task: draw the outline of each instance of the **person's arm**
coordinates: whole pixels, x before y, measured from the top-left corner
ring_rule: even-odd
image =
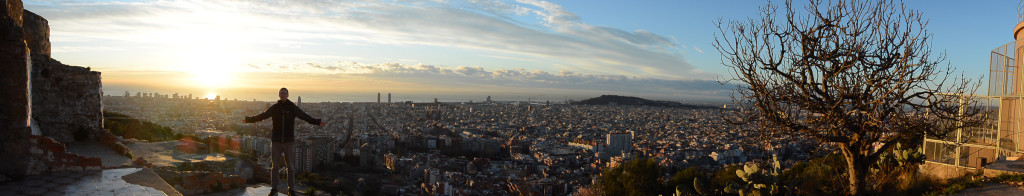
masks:
[[[246,123],[253,123],[261,121],[271,117],[274,111],[277,111],[276,107],[279,105],[275,104],[274,104],[264,112],[258,115],[251,117],[246,117],[243,122]]]
[[[295,112],[297,117],[311,124],[315,125],[324,126],[325,122],[324,124],[321,119],[317,119],[313,118],[306,113],[304,111],[297,107],[295,107]]]

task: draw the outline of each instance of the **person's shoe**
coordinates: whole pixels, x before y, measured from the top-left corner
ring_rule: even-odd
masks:
[[[276,188],[272,188],[269,193],[268,196],[275,196],[277,195],[277,191]]]
[[[288,190],[290,196],[297,196],[296,192],[294,190],[290,189],[289,188],[289,192]]]

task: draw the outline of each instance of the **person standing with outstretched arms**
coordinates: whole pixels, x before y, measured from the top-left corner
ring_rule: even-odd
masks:
[[[270,195],[275,195],[277,191],[279,171],[282,160],[281,154],[284,154],[287,170],[289,195],[295,195],[294,190],[295,186],[294,157],[294,123],[296,117],[314,125],[325,126],[326,123],[320,119],[314,119],[299,108],[294,103],[287,99],[289,95],[289,91],[285,88],[281,88],[279,92],[280,100],[269,108],[264,112],[258,115],[244,118],[243,123],[255,123],[266,119],[271,118],[273,122],[273,128],[271,134],[272,148],[271,152],[272,164],[272,178]]]

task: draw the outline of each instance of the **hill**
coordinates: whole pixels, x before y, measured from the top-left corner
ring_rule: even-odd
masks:
[[[667,101],[658,101],[643,99],[643,98],[615,95],[604,95],[576,102],[574,104],[585,105],[622,105],[641,106],[664,107],[673,107],[693,109],[708,109],[715,108],[717,107],[702,105],[685,104],[677,102]]]

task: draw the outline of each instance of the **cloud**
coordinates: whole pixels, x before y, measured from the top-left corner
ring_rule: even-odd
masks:
[[[339,62],[332,64],[307,63],[279,68],[272,66],[260,66],[259,71],[266,73],[299,73],[308,74],[315,73],[321,77],[350,78],[354,77],[367,78],[373,78],[386,81],[410,83],[431,86],[438,89],[443,89],[452,86],[476,86],[481,91],[501,91],[501,86],[508,87],[538,87],[556,91],[559,89],[567,91],[576,90],[584,90],[623,94],[657,94],[668,97],[712,97],[725,98],[734,86],[722,85],[712,80],[661,79],[619,75],[593,74],[586,74],[569,71],[561,71],[554,73],[538,70],[529,70],[520,68],[510,69],[499,69],[489,70],[483,67],[460,66],[456,67],[417,64],[409,65],[396,63],[362,64],[347,62]]]
[[[528,58],[537,63],[532,68],[554,71],[561,70],[601,74],[611,74],[672,79],[701,78],[683,56],[676,39],[640,29],[628,30],[584,23],[581,17],[552,2],[533,0],[510,2],[484,0],[407,2],[403,1],[319,1],[313,0],[287,1],[237,0],[225,1],[173,0],[169,1],[139,1],[121,2],[91,1],[49,2],[27,1],[26,7],[50,19],[55,41],[94,46],[97,42],[130,46],[143,44],[161,48],[178,48],[182,50],[201,47],[240,52],[263,45],[277,46],[270,53],[289,55],[308,53],[322,53],[339,43],[346,47],[356,45],[379,46],[427,46],[486,52],[493,56]],[[531,16],[540,21],[523,20]]]
[[[317,64],[309,63],[307,63],[308,66],[319,69],[323,69],[329,71],[345,71],[344,69],[340,68],[337,66],[325,66]],[[255,67],[253,68],[257,68],[259,67]]]
[[[416,86],[425,84],[425,89],[468,89],[475,92],[518,90],[522,92],[578,92],[658,95],[664,97],[724,97],[731,89],[710,79],[716,75],[695,70],[682,55],[684,47],[674,38],[641,29],[624,29],[586,23],[583,18],[552,2],[532,0],[510,2],[485,0],[450,1],[326,1],[308,0],[286,1],[242,0],[212,1],[196,0],[135,1],[26,1],[26,8],[48,18],[55,52],[79,52],[100,46],[112,56],[91,58],[119,59],[129,66],[176,60],[196,54],[214,53],[211,57],[230,56],[245,60],[234,66],[250,75],[272,75],[278,78],[298,78],[303,82],[338,85],[329,81],[358,80],[372,85],[380,81],[395,81],[399,85]],[[436,53],[440,58],[459,59],[473,57],[485,59],[464,63],[439,63],[420,60],[405,53],[425,53],[434,51],[415,51],[421,49],[446,51]],[[337,51],[366,49],[379,52],[371,55],[359,55]],[[57,54],[62,61],[75,63],[65,54]],[[176,57],[166,51],[186,51]],[[91,66],[103,71],[103,64]],[[147,69],[164,70],[168,68],[148,67]],[[292,74],[287,77],[277,77],[282,73]],[[487,66],[476,62],[491,62]],[[390,62],[373,64],[365,62]]]

